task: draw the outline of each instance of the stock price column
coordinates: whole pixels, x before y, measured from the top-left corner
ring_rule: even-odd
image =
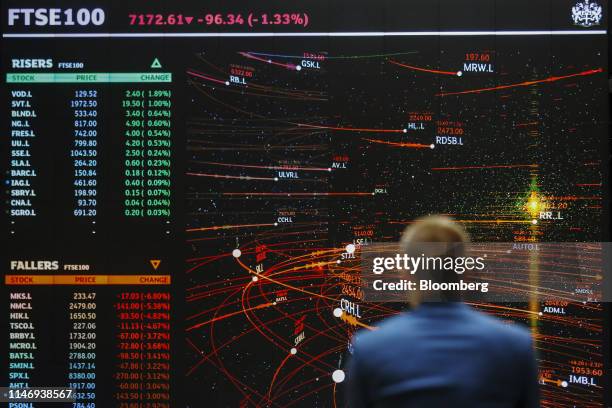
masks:
[[[73,216],[78,217],[93,217],[97,215],[99,172],[98,164],[99,142],[98,137],[100,133],[99,116],[99,100],[98,89],[76,89],[69,103],[73,113],[73,143],[70,153],[72,159],[74,171],[73,188],[74,193]]]

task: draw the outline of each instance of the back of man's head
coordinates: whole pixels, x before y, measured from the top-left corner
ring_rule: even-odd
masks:
[[[437,215],[419,218],[403,232],[400,242],[400,250],[411,256],[437,257],[442,259],[463,257],[465,253],[465,246],[469,241],[469,237],[464,228],[450,217]],[[452,271],[439,270],[435,268],[421,271],[428,274],[428,278],[435,282],[454,282],[458,281],[458,275]],[[426,299],[411,297],[411,303],[417,304],[423,301],[460,301],[460,292],[445,292],[438,295],[430,294]]]
[[[423,217],[418,219],[405,230],[402,235],[401,242],[402,248],[415,243],[462,243],[464,244],[469,242],[469,238],[464,228],[450,217],[437,215]]]

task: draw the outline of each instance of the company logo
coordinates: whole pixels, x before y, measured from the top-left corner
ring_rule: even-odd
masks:
[[[602,7],[595,2],[591,2],[588,0],[584,0],[584,2],[580,2],[575,5],[572,9],[572,18],[575,25],[586,27],[590,27],[595,25],[599,25],[602,18]]]

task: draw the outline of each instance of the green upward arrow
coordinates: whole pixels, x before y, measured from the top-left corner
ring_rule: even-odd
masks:
[[[155,58],[152,63],[150,67],[153,68],[160,68],[162,67],[160,61],[159,62],[158,58]]]

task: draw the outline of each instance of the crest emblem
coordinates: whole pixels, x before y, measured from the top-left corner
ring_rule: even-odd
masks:
[[[572,9],[572,18],[575,25],[586,27],[590,27],[595,25],[599,25],[602,18],[602,7],[598,3],[589,1],[590,0],[585,0],[576,4]]]

